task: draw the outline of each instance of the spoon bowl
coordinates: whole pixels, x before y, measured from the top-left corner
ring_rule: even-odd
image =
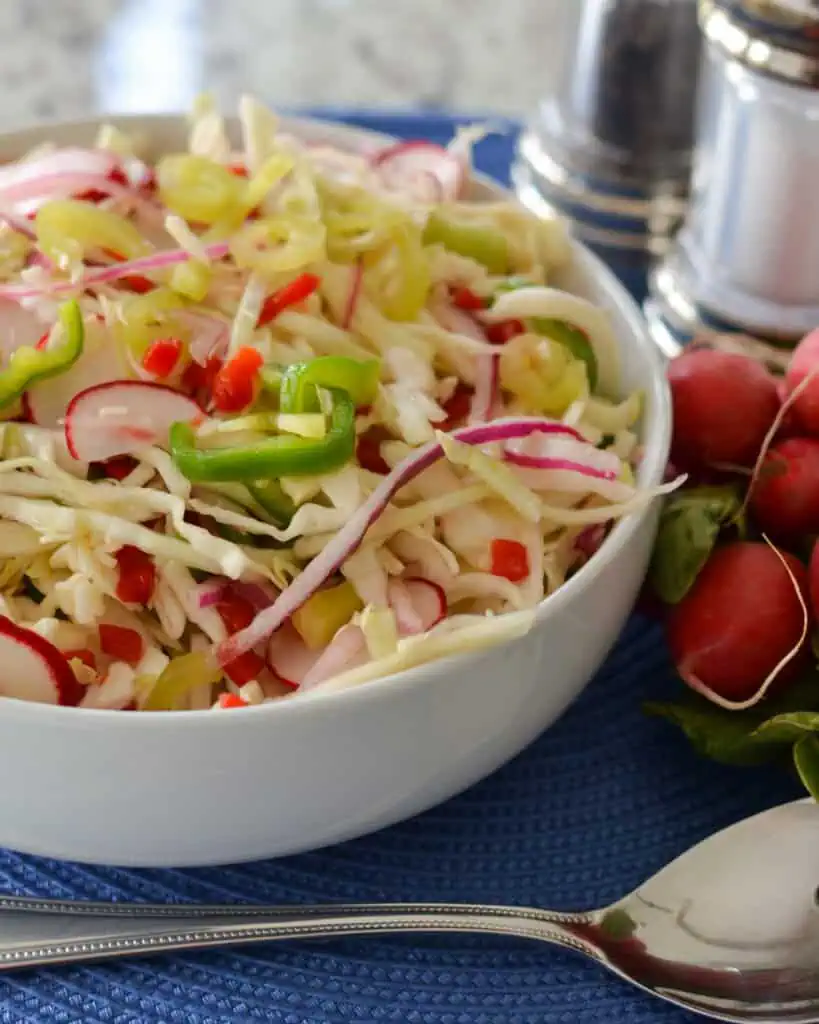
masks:
[[[161,905],[60,901],[0,896],[0,970],[274,940],[415,932],[472,932],[521,937],[559,945],[583,953],[654,996],[717,1020],[762,1024],[816,1024],[819,1020],[819,806],[810,800],[780,806],[736,824],[693,847],[621,900],[596,912],[566,913],[537,909],[461,904],[337,904],[302,907]]]

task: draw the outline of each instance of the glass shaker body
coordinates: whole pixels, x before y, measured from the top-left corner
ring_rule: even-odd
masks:
[[[819,92],[772,78],[730,59],[721,51],[710,48],[703,83],[698,145],[688,217],[679,239],[679,255],[695,299],[722,318],[766,334],[799,334],[819,324]]]

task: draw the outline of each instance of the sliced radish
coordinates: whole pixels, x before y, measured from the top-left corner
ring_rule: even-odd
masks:
[[[369,657],[363,632],[359,626],[348,623],[339,630],[308,673],[304,675],[300,688],[303,692],[310,689],[346,670],[357,667],[367,661]]]
[[[106,382],[119,380],[128,375],[128,368],[120,353],[119,346],[115,344],[104,324],[93,317],[85,320],[85,334],[83,351],[76,363],[66,372],[38,383],[26,393],[24,404],[33,423],[52,429],[62,425],[69,404],[78,393],[92,386]]]
[[[460,194],[464,181],[464,167],[457,157],[439,145],[421,140],[398,143],[376,153],[371,160],[385,186],[391,190],[403,192],[420,201],[433,203],[453,200]]]
[[[192,399],[166,386],[150,382],[121,380],[92,386],[79,393],[71,401],[65,414],[65,432],[67,447],[73,456],[84,461],[102,461],[120,455],[129,454],[147,446],[166,441],[172,424],[180,421],[195,423],[203,418],[202,410]]]
[[[48,704],[61,704],[75,706],[83,696],[85,690],[77,681],[66,658],[53,644],[37,633],[17,625],[7,618],[0,615],[0,664],[2,668],[0,679],[0,695],[13,698]]]
[[[415,610],[422,623],[422,631],[426,632],[443,619],[447,613],[447,604],[445,592],[441,586],[428,579],[420,578],[408,578],[405,583]]]
[[[392,578],[388,584],[388,592],[389,604],[394,614],[399,634],[403,636],[417,634],[424,631],[421,618],[416,610],[408,588],[403,580]]]
[[[270,638],[267,650],[267,662],[272,672],[282,681],[293,688],[297,688],[320,659],[322,652],[310,650],[290,622],[285,622]]]
[[[270,607],[259,613],[250,625],[217,645],[215,655],[220,665],[224,665],[261,643],[275,631],[357,550],[369,528],[380,518],[394,494],[436,463],[444,455],[441,443],[436,440],[414,450],[385,477],[333,538],[282,593]],[[536,433],[575,432],[551,420],[537,417],[511,417],[484,424],[460,428],[450,434],[454,440],[477,446],[498,442],[502,443]],[[662,489],[656,489],[652,494],[662,493]]]
[[[16,349],[22,347],[36,347],[48,329],[36,314],[14,302],[0,299],[0,353],[5,362]]]
[[[409,579],[391,579],[389,585],[390,604],[396,616],[396,620],[400,635],[414,635],[428,631],[446,615],[447,605],[444,589],[430,580],[419,578]]]

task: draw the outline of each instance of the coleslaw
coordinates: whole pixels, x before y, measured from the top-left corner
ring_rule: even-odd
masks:
[[[0,554],[0,694],[23,699],[117,710],[231,709],[356,684],[440,657],[511,639],[530,628],[534,609],[593,557],[611,525],[674,485],[647,491],[635,484],[641,395],[618,396],[617,342],[605,312],[553,283],[572,253],[561,222],[536,219],[512,202],[469,199],[470,146],[481,133],[471,128],[445,148],[419,141],[354,153],[306,143],[283,132],[275,116],[248,97],[240,104],[241,144],[236,148],[216,107],[203,99],[191,117],[188,150],[148,159],[139,141],[108,125],[91,149],[46,147],[0,169]]]

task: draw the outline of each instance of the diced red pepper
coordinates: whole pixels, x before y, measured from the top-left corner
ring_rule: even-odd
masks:
[[[370,428],[357,438],[356,455],[359,465],[364,469],[384,476],[390,472],[390,467],[381,455],[380,448],[381,443],[389,438],[388,432],[381,427],[375,426]]]
[[[94,203],[103,201],[108,198],[109,193],[99,190],[91,189],[76,195],[76,199]],[[108,180],[123,186],[129,187],[130,183],[125,173],[121,167],[116,167],[111,170],[107,176]]]
[[[143,655],[144,649],[143,639],[139,633],[132,629],[111,624],[101,623],[98,629],[101,650],[114,659],[124,661],[133,665],[139,662]]]
[[[257,679],[265,671],[266,665],[264,659],[253,651],[248,651],[224,665],[224,672],[235,685],[242,686]]]
[[[186,368],[182,376],[182,386],[192,393],[203,391],[210,392],[216,377],[223,365],[222,360],[217,356],[211,356],[203,366],[193,360]]]
[[[120,601],[127,604],[131,603],[145,605],[150,601],[156,582],[156,567],[152,557],[134,545],[125,545],[116,552],[114,556],[118,566],[118,580],[116,590],[116,595]]]
[[[133,700],[121,708],[122,711],[135,712],[139,709],[138,708],[137,701]]]
[[[127,290],[137,294],[144,294],[153,290],[157,287],[156,283],[144,276],[134,274],[132,275],[126,275],[118,279],[118,284]]]
[[[48,343],[50,336],[50,330],[44,333],[38,340],[35,345],[35,350],[41,350],[45,349]]]
[[[447,432],[462,424],[469,412],[474,392],[471,388],[460,381],[449,399],[442,406],[447,415],[447,419],[436,425],[438,429]]]
[[[263,326],[270,322],[284,310],[303,301],[316,291],[320,283],[320,278],[316,275],[309,273],[303,273],[268,297],[262,306],[257,323],[257,327]]]
[[[230,693],[224,693],[219,696],[218,703],[220,708],[227,709],[243,707],[249,706],[248,702],[236,694]]]
[[[239,412],[251,404],[254,398],[257,375],[263,363],[263,358],[255,348],[243,347],[220,369],[213,380],[212,391],[212,400],[218,410],[225,413]]]
[[[215,607],[228,633],[232,635],[246,628],[254,620],[256,613],[254,607],[246,598],[228,591],[221,596]]]
[[[485,331],[487,338],[492,344],[499,345],[503,345],[512,338],[525,332],[525,325],[519,320],[513,319],[498,322],[486,326]]]
[[[65,657],[69,661],[75,659],[80,661],[91,670],[96,671],[96,660],[93,652],[88,649],[76,649],[63,652]]]
[[[159,379],[167,378],[175,370],[183,351],[183,342],[177,338],[172,337],[158,339],[152,342],[145,351],[142,361],[142,365],[146,372]]]
[[[256,614],[254,606],[246,599],[229,591],[221,596],[215,607],[229,635],[234,635],[250,625]],[[258,678],[265,669],[264,659],[251,650],[224,665],[224,672],[238,687]]]
[[[107,477],[121,481],[131,474],[138,464],[137,460],[130,456],[126,455],[112,457],[100,464]]]
[[[454,305],[462,310],[471,311],[475,311],[485,309],[488,304],[487,299],[475,293],[470,288],[463,286],[452,289],[451,298]]]
[[[244,178],[248,178],[248,169],[242,164],[238,163],[230,164],[228,168],[231,173],[238,177]]]
[[[505,578],[514,583],[521,582],[529,576],[529,563],[528,552],[524,544],[517,541],[501,538],[495,538],[490,544],[491,568],[491,573],[496,576]]]

